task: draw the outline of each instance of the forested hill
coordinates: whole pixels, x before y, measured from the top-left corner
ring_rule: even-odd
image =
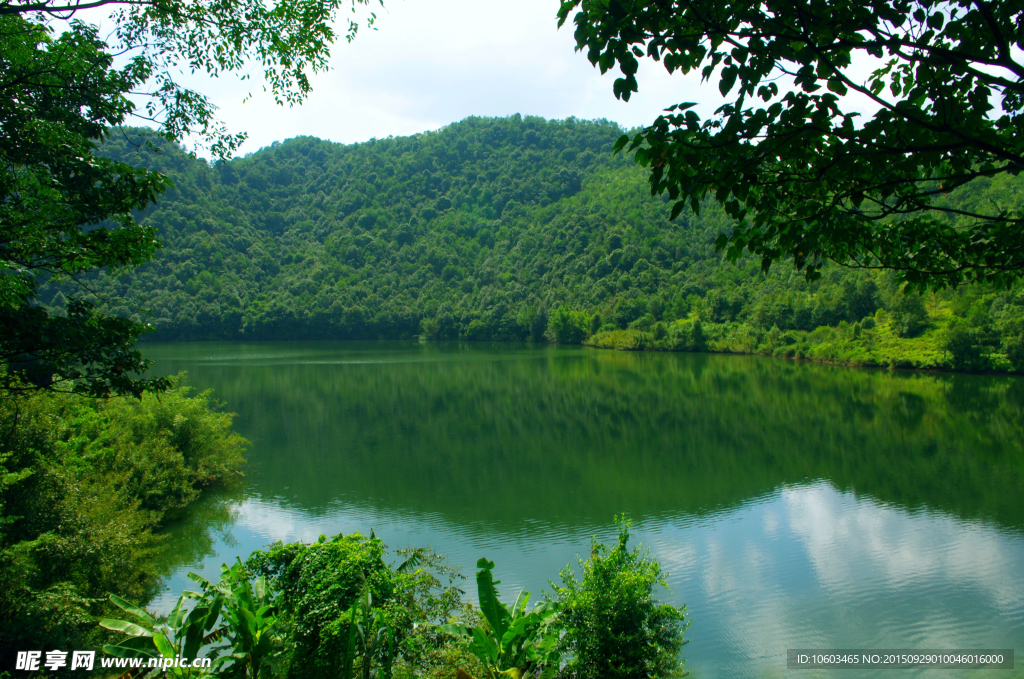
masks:
[[[710,244],[720,219],[669,222],[667,204],[651,198],[642,171],[609,150],[623,130],[608,122],[548,121],[516,117],[501,119],[471,118],[433,133],[344,146],[311,138],[295,138],[242,158],[211,166],[168,147],[160,155],[139,154],[130,143],[145,136],[136,131],[107,145],[109,154],[163,170],[177,184],[145,218],[159,229],[165,247],[154,264],[118,281],[104,281],[105,298],[125,300],[119,312],[132,315],[144,308],[164,339],[260,338],[407,338],[421,335],[425,326],[438,338],[508,339],[539,338],[546,328],[545,312],[564,302],[595,309],[621,298],[644,300],[626,320],[633,321],[653,305],[657,316],[680,295],[700,294],[717,262]]]
[[[138,146],[152,135],[142,130],[128,130],[105,145],[105,153],[166,172],[176,184],[144,218],[159,229],[164,246],[155,262],[117,280],[103,275],[94,283],[108,309],[155,323],[157,339],[235,339],[404,338],[580,341],[597,332],[654,331],[660,341],[675,319],[703,320],[707,329],[720,324],[734,340],[739,327],[749,335],[731,350],[756,350],[770,333],[850,325],[889,307],[894,336],[908,337],[928,329],[929,312],[967,294],[959,312],[966,318],[979,302],[990,325],[987,353],[1006,351],[1002,344],[1021,330],[1003,316],[1019,317],[1019,295],[980,290],[909,304],[886,276],[834,267],[813,285],[784,265],[763,276],[755,262],[726,265],[711,243],[730,223],[714,205],[669,221],[669,203],[650,196],[644,170],[609,149],[624,130],[606,121],[551,120],[516,116],[500,119],[471,118],[431,133],[344,146],[308,137],[288,140],[242,158],[210,165],[161,142],[157,155]],[[974,191],[986,199],[1009,192],[1008,186],[989,184]],[[802,336],[792,334],[769,347],[800,344]]]

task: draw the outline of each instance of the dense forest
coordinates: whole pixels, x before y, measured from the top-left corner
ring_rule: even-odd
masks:
[[[1011,370],[1024,368],[1024,296],[1019,288],[1004,291],[976,285],[922,295],[904,294],[892,273],[831,267],[812,283],[788,264],[762,272],[759,261],[726,262],[712,243],[731,223],[715,205],[669,220],[669,203],[650,194],[644,171],[610,149],[623,130],[608,121],[551,120],[516,116],[500,119],[470,118],[435,132],[345,146],[307,137],[280,142],[243,158],[207,164],[139,129],[129,129],[106,145],[105,154],[165,172],[176,184],[143,218],[158,229],[164,246],[155,262],[124,276],[99,275],[88,284],[107,309],[154,324],[153,340],[255,339],[443,339],[581,342],[607,347],[764,353],[865,365]],[[980,180],[945,200],[961,204],[1015,204],[1021,197],[1014,179]],[[50,306],[63,306],[72,289],[53,291]]]

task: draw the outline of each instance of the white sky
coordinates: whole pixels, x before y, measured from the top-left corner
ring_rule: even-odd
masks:
[[[212,98],[230,132],[246,131],[250,137],[239,152],[250,153],[273,142],[305,134],[344,143],[434,130],[470,116],[505,116],[517,113],[553,118],[610,119],[626,127],[649,124],[667,106],[685,101],[701,101],[700,113],[709,114],[722,102],[715,83],[699,84],[699,76],[669,76],[660,63],[645,60],[639,73],[640,91],[627,103],[616,100],[611,89],[618,70],[603,75],[587,61],[585,54],[574,52],[573,26],[557,29],[558,0],[385,0],[385,7],[376,6],[376,32],[363,29],[350,45],[341,40],[332,47],[331,70],[312,79],[313,93],[302,105],[291,108],[277,106],[256,80],[241,82],[231,74],[216,80],[182,79]],[[250,90],[254,96],[246,104],[241,102]]]
[[[277,105],[269,94],[263,93],[259,65],[253,67],[251,81],[242,81],[233,73],[215,79],[181,74],[178,81],[207,95],[219,109],[218,114],[231,133],[246,132],[249,138],[239,151],[243,155],[285,139],[305,134],[341,143],[362,142],[374,137],[403,136],[440,128],[470,116],[502,117],[518,113],[548,118],[610,119],[627,128],[650,124],[668,105],[697,101],[696,112],[706,119],[722,102],[716,79],[702,84],[698,73],[669,75],[661,64],[648,59],[640,59],[639,90],[628,102],[617,101],[611,91],[617,68],[602,76],[582,52],[575,52],[571,20],[561,29],[556,28],[559,0],[385,0],[385,6],[376,5],[376,30],[361,29],[352,44],[342,38],[332,48],[330,70],[312,77],[313,93],[300,105],[288,108]],[[847,74],[863,84],[880,62],[859,53]],[[844,98],[843,107],[869,117],[878,109],[875,103],[854,92]],[[89,19],[111,26],[101,10],[95,10]],[[349,12],[345,7],[337,32],[343,37]],[[360,5],[361,19],[370,11]],[[779,81],[784,91],[789,78]]]

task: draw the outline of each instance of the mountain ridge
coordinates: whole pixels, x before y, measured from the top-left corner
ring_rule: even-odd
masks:
[[[830,266],[819,281],[809,282],[788,263],[778,264],[765,274],[752,259],[726,264],[712,243],[732,224],[717,204],[706,202],[698,216],[687,210],[671,221],[669,200],[651,196],[645,170],[610,148],[625,131],[609,121],[549,120],[518,116],[503,118],[469,118],[436,131],[346,145],[305,137],[294,138],[233,160],[210,163],[191,157],[144,130],[129,130],[105,143],[103,153],[166,173],[176,184],[140,217],[157,228],[165,247],[154,262],[121,277],[99,274],[92,282],[107,310],[155,324],[154,340],[429,339],[587,342],[621,348],[679,348],[788,354],[872,365],[903,352],[891,341],[881,357],[868,353],[814,355],[812,345],[860,342],[864,325],[880,327],[871,334],[901,340],[931,333],[926,351],[909,360],[908,367],[951,367],[939,335],[954,317],[971,321],[972,351],[1005,356],[1024,329],[1024,301],[1018,293],[975,286],[923,297],[904,296],[892,274]],[[980,182],[950,200],[1021,200],[1016,183]],[[810,336],[821,327],[840,332],[824,342]],[[695,337],[693,321],[706,324]]]

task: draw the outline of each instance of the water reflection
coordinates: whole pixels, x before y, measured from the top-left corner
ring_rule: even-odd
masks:
[[[260,345],[215,344],[146,346],[164,373],[188,369],[192,385],[214,388],[238,415],[237,427],[253,441],[246,487],[212,500],[170,530],[171,590],[180,590],[189,567],[215,574],[219,564],[271,542],[372,529],[394,548],[428,544],[465,567],[484,554],[496,561],[505,587],[539,590],[596,535],[609,539],[611,514],[625,510],[638,521],[640,537],[671,571],[671,599],[687,603],[695,620],[687,656],[700,677],[781,676],[787,647],[1024,647],[1024,537],[1021,380],[858,371],[744,357],[632,354],[565,348],[352,343]]]
[[[715,630],[707,636],[694,630],[691,657],[708,661],[700,676],[770,676],[784,673],[786,648],[955,648],[1020,647],[1024,637],[1024,539],[1017,533],[928,511],[911,512],[818,483],[784,488],[771,497],[736,510],[717,521],[703,521],[681,528],[666,525],[649,538],[664,565],[672,571],[671,589],[688,602],[702,631]],[[907,670],[899,670],[899,676],[918,676]]]

